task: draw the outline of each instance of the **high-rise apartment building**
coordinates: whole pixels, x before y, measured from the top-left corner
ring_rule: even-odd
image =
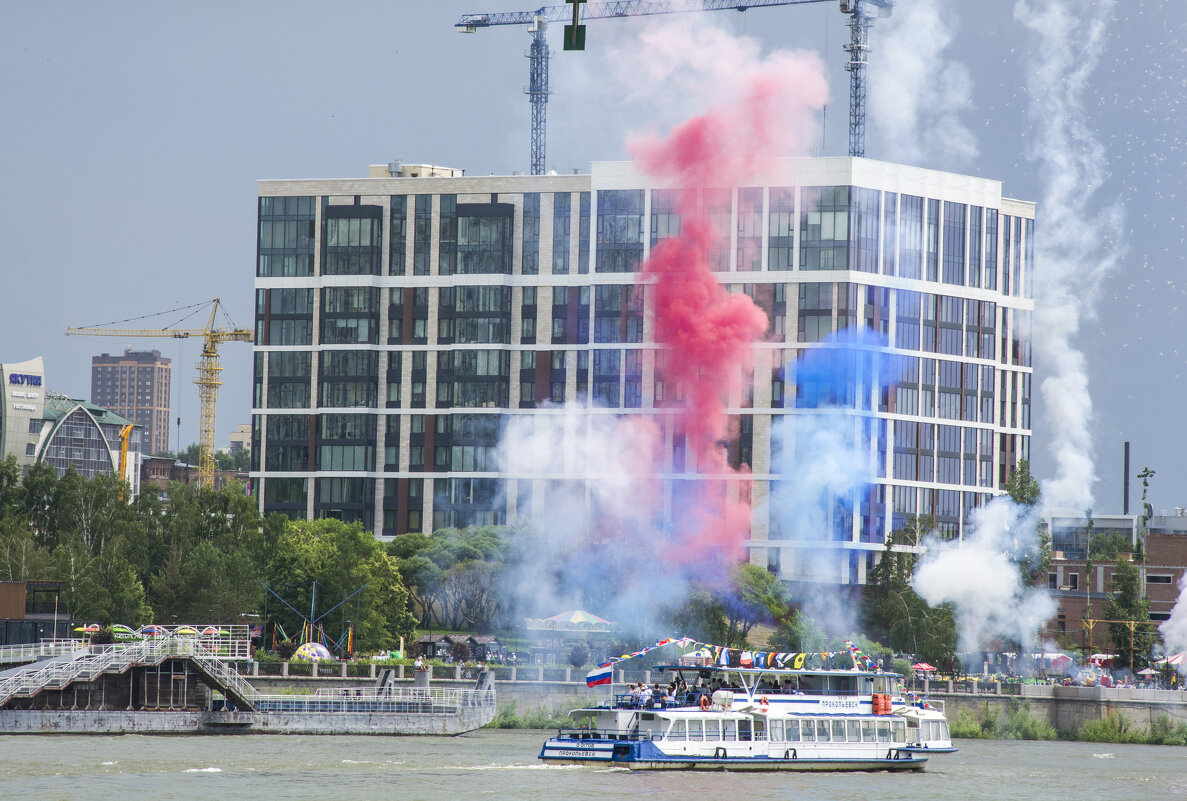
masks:
[[[501,433],[516,415],[543,419],[571,400],[655,420],[664,433],[664,491],[699,478],[676,424],[679,396],[660,379],[665,356],[653,337],[654,295],[637,274],[657,242],[681,228],[675,196],[626,163],[595,163],[587,176],[394,177],[381,167],[362,179],[260,181],[259,188],[252,486],[263,511],[357,520],[380,536],[467,524],[509,522],[529,508],[538,477],[504,471],[494,452]],[[766,340],[754,346],[743,393],[724,399],[735,437],[727,445],[731,466],[743,469],[751,498],[750,557],[789,579],[808,578],[803,549],[831,553],[827,581],[862,583],[890,531],[917,515],[930,515],[944,536],[959,538],[970,511],[1002,491],[1009,472],[1029,452],[1034,204],[1002,197],[1000,182],[857,158],[772,160],[759,181],[700,191],[700,201],[722,234],[709,259],[723,286],[750,296],[769,318]],[[811,387],[797,386],[791,367],[804,350],[826,347],[834,332],[865,329],[883,342],[878,354],[895,365],[889,386],[854,373],[855,391],[833,399],[855,445],[873,464],[870,479],[829,506],[824,525],[806,540],[792,537],[772,494],[818,466],[796,461],[802,450],[788,444],[786,423],[815,410]]]
[[[160,351],[138,352],[129,348],[121,355],[103,354],[92,358],[91,399],[93,403],[116,412],[143,427],[143,449],[150,454],[169,450],[171,359],[161,356]]]

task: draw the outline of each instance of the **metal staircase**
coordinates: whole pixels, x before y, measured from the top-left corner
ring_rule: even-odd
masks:
[[[186,637],[167,637],[159,639],[105,646],[91,646],[86,653],[69,660],[52,662],[0,679],[0,708],[13,697],[29,697],[44,690],[61,690],[76,681],[90,682],[107,673],[122,673],[131,667],[157,665],[169,658],[184,658],[190,661],[207,682],[242,709],[252,710],[260,694],[229,665],[207,649],[200,641]]]

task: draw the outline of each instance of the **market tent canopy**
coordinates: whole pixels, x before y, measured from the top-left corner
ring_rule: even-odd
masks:
[[[609,631],[613,628],[614,623],[582,610],[570,610],[547,618],[542,619],[534,618],[525,618],[525,627],[530,630],[590,631]]]
[[[1174,654],[1160,660],[1156,660],[1155,664],[1176,666],[1184,663],[1187,658],[1187,651]]]
[[[1146,668],[1136,672],[1140,675],[1144,675],[1148,676],[1155,675],[1159,672],[1151,668]]]
[[[929,664],[924,662],[920,662],[912,665],[912,670],[933,671],[937,670],[937,668]]]

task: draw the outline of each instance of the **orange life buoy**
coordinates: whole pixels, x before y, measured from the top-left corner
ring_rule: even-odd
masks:
[[[702,711],[707,711],[710,706],[710,700],[707,696],[702,694],[700,698],[700,707]]]
[[[764,713],[768,710],[769,704],[769,699],[765,696],[760,696],[759,703]]]

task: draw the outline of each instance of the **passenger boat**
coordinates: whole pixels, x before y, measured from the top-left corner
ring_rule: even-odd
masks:
[[[658,667],[683,691],[663,698],[612,693],[606,704],[573,710],[578,728],[560,731],[544,743],[539,759],[554,764],[610,764],[635,770],[753,770],[842,771],[921,770],[927,761],[926,752],[953,751],[942,711],[898,695],[899,674],[863,670],[856,663],[849,669],[721,666],[701,657],[682,657],[677,664]]]
[[[893,712],[907,720],[907,730],[908,750],[921,753],[955,753],[958,749],[953,746],[942,701],[923,700],[909,696],[902,705],[893,707]]]

